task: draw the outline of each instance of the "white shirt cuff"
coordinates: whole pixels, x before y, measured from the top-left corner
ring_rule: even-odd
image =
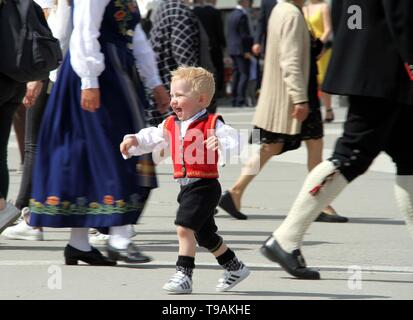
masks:
[[[82,90],[86,89],[95,88],[99,88],[99,84],[98,79],[97,77],[85,77],[81,78],[81,88]]]

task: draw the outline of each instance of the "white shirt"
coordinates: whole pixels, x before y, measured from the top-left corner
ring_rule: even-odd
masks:
[[[74,0],[74,8],[73,31],[70,41],[71,63],[74,70],[81,79],[82,83],[82,89],[95,88],[99,88],[98,77],[105,69],[104,59],[98,39],[100,35],[100,28],[105,10],[110,0]],[[143,81],[145,86],[150,89],[162,84],[159,75],[153,51],[140,24],[138,24],[134,30],[133,43],[133,54],[135,58],[136,66]]]
[[[162,150],[169,150],[169,136],[165,134],[164,126],[165,120],[156,127],[151,127],[142,129],[136,134],[125,135],[124,139],[133,135],[138,141],[138,147],[131,147],[128,151],[130,156],[138,156],[147,153],[154,152],[158,152]],[[219,143],[219,155],[220,165],[225,164],[225,157],[221,156],[227,152],[234,151],[238,154],[239,148],[239,134],[235,129],[218,119],[215,130],[215,135],[218,139]],[[191,123],[206,113],[205,109],[202,110],[189,119],[182,121],[177,121],[177,123],[180,127],[181,138],[184,137]],[[199,180],[199,178],[180,178],[176,179],[180,185],[185,185]],[[128,157],[122,156],[126,159]]]

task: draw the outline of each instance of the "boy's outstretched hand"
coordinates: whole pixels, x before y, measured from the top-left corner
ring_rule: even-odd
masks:
[[[137,147],[139,145],[138,141],[135,136],[130,136],[123,140],[123,141],[120,145],[120,152],[127,158],[129,158],[130,157],[129,153],[129,149],[133,146]]]
[[[206,148],[209,150],[213,150],[214,151],[218,150],[219,146],[219,142],[217,137],[215,136],[211,136],[204,141],[204,144],[206,144]]]

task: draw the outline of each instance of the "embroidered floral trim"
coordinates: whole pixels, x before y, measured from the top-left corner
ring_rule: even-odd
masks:
[[[114,13],[114,19],[118,22],[119,26],[119,30],[122,35],[133,37],[133,31],[131,35],[131,31],[129,26],[129,22],[134,19],[134,15],[138,10],[137,4],[136,1],[130,0],[118,0],[114,1],[114,6],[119,9]]]
[[[78,197],[75,203],[67,201],[61,201],[59,197],[55,196],[49,196],[44,203],[39,202],[34,199],[30,199],[30,212],[37,214],[62,215],[70,215],[77,214],[81,215],[88,214],[106,214],[125,213],[143,209],[143,203],[139,202],[139,198],[138,194],[132,194],[129,201],[125,202],[123,199],[115,200],[113,196],[109,195],[103,196],[102,203],[89,201],[84,197]]]

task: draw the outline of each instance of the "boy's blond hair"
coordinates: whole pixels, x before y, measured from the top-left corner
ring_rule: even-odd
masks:
[[[174,80],[183,80],[187,81],[190,85],[192,90],[193,91],[199,94],[206,94],[207,98],[207,106],[209,105],[215,92],[215,83],[213,74],[201,67],[184,66],[180,66],[175,70],[171,72],[171,82]]]

